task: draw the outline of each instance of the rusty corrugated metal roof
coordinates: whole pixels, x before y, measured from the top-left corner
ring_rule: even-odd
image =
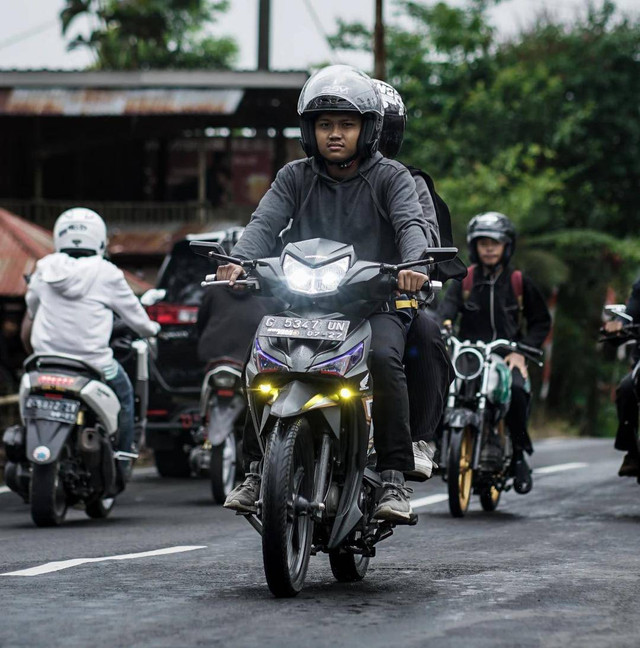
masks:
[[[170,89],[166,88],[148,89],[109,89],[89,88],[85,89],[65,88],[18,88],[0,89],[0,115],[101,116],[201,114],[206,115],[227,115],[235,113],[244,94],[243,90],[187,89]]]
[[[19,297],[25,295],[27,286],[23,276],[32,272],[35,266],[36,261],[54,251],[52,236],[51,232],[22,218],[0,207],[0,296],[9,297]],[[125,271],[125,278],[136,294],[140,294],[153,286],[150,284]]]

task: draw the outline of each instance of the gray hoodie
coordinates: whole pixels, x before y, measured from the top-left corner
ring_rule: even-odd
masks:
[[[29,314],[34,320],[31,335],[31,343],[36,353],[63,353],[75,356],[103,371],[108,379],[114,377],[116,368],[109,342],[113,326],[113,312],[117,313],[127,325],[143,337],[155,335],[159,329],[159,325],[151,321],[128,285],[121,270],[100,256],[73,258],[63,253],[54,253],[40,260],[31,279],[26,297]]]
[[[354,177],[338,181],[327,175],[323,165],[311,158],[291,162],[282,168],[268,191],[260,202],[240,240],[233,250],[232,255],[248,259],[266,257],[277,252],[279,233],[288,228],[284,240],[290,242],[319,237],[353,245],[359,259],[392,263],[418,260],[433,240],[416,192],[416,184],[406,167],[377,153],[372,158],[365,160]]]

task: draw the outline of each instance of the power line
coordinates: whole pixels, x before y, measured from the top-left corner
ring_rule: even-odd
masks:
[[[304,0],[304,4],[318,32],[326,42],[329,48],[330,54],[330,59],[332,63],[336,63],[335,55],[335,51],[329,39],[328,35],[325,31],[323,26],[315,10],[312,5],[310,0]]]
[[[58,23],[58,18],[48,21],[26,31],[15,35],[5,40],[0,42],[0,50],[28,39],[45,31]]]

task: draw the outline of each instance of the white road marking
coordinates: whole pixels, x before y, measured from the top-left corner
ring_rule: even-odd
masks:
[[[0,574],[0,576],[36,576],[66,569],[87,563],[101,562],[111,560],[126,560],[185,552],[206,548],[206,546],[176,546],[162,549],[136,553],[94,558],[83,558],[52,562],[26,569]]]
[[[579,469],[587,467],[590,464],[582,462],[574,462],[572,463],[560,464],[543,467],[533,470],[533,474],[540,475],[545,474],[549,474],[571,470]]]
[[[411,502],[412,509],[422,508],[428,506],[448,500],[448,495],[444,494],[436,494],[424,497],[413,500]]]
[[[10,488],[6,486],[0,486],[0,494],[11,492]]]
[[[583,468],[587,467],[589,464],[582,462],[574,462],[572,463],[560,464],[539,468],[534,470],[533,473],[539,475],[550,474]],[[412,499],[411,505],[414,510],[449,500],[447,494],[435,494],[413,500]]]

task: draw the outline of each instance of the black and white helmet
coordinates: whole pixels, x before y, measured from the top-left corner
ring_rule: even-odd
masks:
[[[54,225],[53,232],[54,245],[56,252],[80,252],[100,255],[104,255],[106,251],[107,235],[106,225],[100,215],[88,208],[78,207],[64,211],[57,219]]]
[[[393,159],[397,156],[401,148],[405,132],[407,117],[406,109],[400,94],[390,85],[386,82],[375,79],[373,81],[377,88],[381,96],[384,112],[383,124],[379,144],[379,150],[385,157]]]
[[[503,265],[507,265],[515,250],[516,242],[516,231],[514,225],[506,215],[498,212],[486,212],[473,217],[467,227],[467,242],[470,258],[473,263],[479,263],[477,252],[477,239],[487,237],[505,244],[505,248],[502,260]]]
[[[321,69],[309,78],[303,87],[299,98],[297,111],[300,117],[301,143],[306,154],[311,157],[319,155],[315,134],[315,120],[320,113],[329,112],[358,112],[363,118],[362,128],[358,141],[358,156],[365,158],[373,156],[377,150],[381,132],[384,114],[381,97],[371,78],[362,71],[347,65],[333,65]]]

